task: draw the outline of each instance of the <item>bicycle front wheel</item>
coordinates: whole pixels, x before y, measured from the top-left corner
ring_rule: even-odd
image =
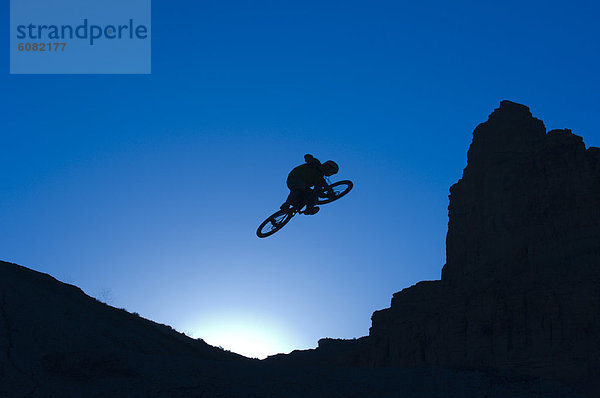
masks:
[[[280,210],[273,214],[260,224],[258,228],[256,233],[258,237],[263,238],[267,237],[273,234],[285,226],[293,216],[290,212]]]
[[[326,204],[336,200],[347,194],[353,187],[353,183],[348,180],[342,180],[329,185],[329,189],[327,191],[320,193],[316,204]]]

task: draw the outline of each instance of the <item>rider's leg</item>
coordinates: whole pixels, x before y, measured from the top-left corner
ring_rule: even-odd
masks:
[[[303,203],[304,195],[304,191],[301,189],[296,189],[292,188],[285,202],[281,207],[281,209],[286,209],[290,207],[291,206],[297,206]]]
[[[306,208],[304,212],[304,214],[310,215],[314,215],[315,214],[319,211],[319,207],[317,206],[316,205],[318,198],[318,193],[313,189],[307,188],[309,190],[305,191],[306,197]]]
[[[282,210],[287,210],[291,206],[297,205],[303,202],[303,198],[305,186],[302,180],[293,174],[290,174],[287,179],[286,183],[290,191],[290,192],[285,202],[281,207]]]

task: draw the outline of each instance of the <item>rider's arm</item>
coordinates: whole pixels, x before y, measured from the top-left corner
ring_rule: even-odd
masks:
[[[327,192],[329,186],[325,178],[321,178],[318,183],[318,184],[315,185],[315,189],[320,189],[324,192]]]

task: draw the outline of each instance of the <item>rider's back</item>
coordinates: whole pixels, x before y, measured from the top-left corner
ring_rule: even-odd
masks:
[[[295,188],[306,188],[321,185],[324,178],[324,173],[319,163],[311,163],[302,164],[294,168],[289,174],[287,180],[287,184],[290,189]]]

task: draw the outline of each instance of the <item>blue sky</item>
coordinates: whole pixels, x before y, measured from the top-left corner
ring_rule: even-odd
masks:
[[[320,337],[356,338],[368,333],[371,312],[388,306],[392,294],[421,280],[438,279],[445,260],[448,189],[461,176],[473,130],[504,98],[526,104],[548,129],[570,128],[590,146],[600,146],[600,135],[595,121],[600,103],[598,2],[310,2],[152,2],[152,75],[8,75],[8,48],[2,53],[0,163],[0,258],[50,274],[112,304],[245,355],[256,356],[314,347]],[[307,152],[340,163],[340,173],[334,179],[352,179],[356,185],[351,194],[312,217],[296,217],[284,230],[267,239],[256,239],[255,227],[281,204],[286,196],[285,177]],[[1,8],[8,26],[8,3]]]

